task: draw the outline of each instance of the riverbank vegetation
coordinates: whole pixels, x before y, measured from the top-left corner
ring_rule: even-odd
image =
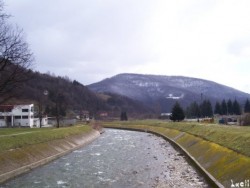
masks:
[[[155,130],[156,130],[160,127],[182,131],[212,142],[220,145],[237,152],[250,157],[250,127],[234,126],[230,126],[211,124],[203,124],[194,122],[190,123],[186,122],[170,122],[155,120],[143,120],[139,121],[115,122],[107,122],[102,125],[106,126],[132,128],[147,129],[150,127]]]
[[[76,125],[76,126],[61,128],[60,129],[56,128],[31,129],[29,128],[4,128],[0,130],[0,152],[1,152],[12,149],[19,148],[30,145],[42,143],[47,142],[53,140],[66,138],[73,135],[81,134],[90,132],[92,130],[91,126],[83,125]]]

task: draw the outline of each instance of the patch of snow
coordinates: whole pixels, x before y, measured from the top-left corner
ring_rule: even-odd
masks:
[[[132,83],[140,87],[157,87],[155,88],[159,87],[159,83],[157,82],[151,82],[139,80],[133,80]]]
[[[172,94],[168,94],[170,95],[165,98],[170,99],[178,100],[184,97],[184,94],[183,94],[180,96],[175,96]]]
[[[102,154],[100,153],[91,153],[92,156],[100,156]]]
[[[67,184],[67,182],[60,180],[58,182],[57,180],[57,185],[62,185]]]

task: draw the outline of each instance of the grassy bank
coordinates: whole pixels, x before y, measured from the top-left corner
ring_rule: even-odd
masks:
[[[40,129],[20,128],[8,128],[0,129],[0,152],[2,152],[8,150],[17,148],[21,148],[25,146],[37,144],[50,141],[52,140],[61,139],[74,135],[91,132],[90,131],[93,129],[89,126],[83,125],[80,125],[76,126],[61,128],[44,128]]]
[[[184,122],[167,122],[155,120],[144,120],[142,121],[136,121],[118,122],[106,123],[106,125],[118,126],[121,125],[128,127],[134,127],[138,126],[143,128],[144,125],[147,125],[157,127],[163,127],[177,130],[191,134],[202,138],[209,141],[213,142],[230,149],[247,156],[250,157],[250,127],[234,126],[230,126],[211,124],[202,124],[194,122],[190,123]]]
[[[94,130],[91,126],[83,125],[74,126],[65,128],[53,128],[31,129],[18,128],[8,129],[0,129],[1,134],[0,137],[0,183],[8,180],[21,174],[29,171],[35,168],[48,163],[85,145],[91,142],[97,138],[101,134],[96,130]]]

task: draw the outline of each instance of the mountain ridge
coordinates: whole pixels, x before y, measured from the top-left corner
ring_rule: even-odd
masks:
[[[168,111],[172,108],[170,107],[177,99],[185,106],[186,106],[193,101],[200,101],[205,99],[209,99],[213,104],[217,101],[225,99],[233,99],[237,98],[242,104],[247,98],[250,98],[250,94],[240,91],[231,87],[220,84],[213,81],[203,79],[181,76],[173,76],[159,75],[145,74],[123,73],[114,76],[110,78],[107,78],[99,82],[88,85],[88,86],[92,91],[101,93],[104,92],[108,92],[126,96],[127,97],[140,101],[149,106],[156,105],[154,106],[161,105],[161,111]]]

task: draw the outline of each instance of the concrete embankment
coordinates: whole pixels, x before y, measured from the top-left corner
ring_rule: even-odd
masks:
[[[24,147],[22,148],[6,151],[0,154],[0,183],[26,172],[32,169],[45,164],[77,149],[89,143],[99,137],[100,131],[93,130],[88,133],[71,136],[64,139],[49,141],[51,142],[42,143]]]
[[[250,176],[250,158],[241,154],[219,145],[208,141],[196,136],[176,130],[167,128],[142,125],[128,126],[119,126],[105,125],[105,127],[114,128],[133,130],[150,132],[161,136],[172,143],[175,146],[183,151],[197,168],[211,184],[214,187],[230,187],[236,185],[240,183],[246,187],[250,187],[250,186],[245,184],[249,182]]]

